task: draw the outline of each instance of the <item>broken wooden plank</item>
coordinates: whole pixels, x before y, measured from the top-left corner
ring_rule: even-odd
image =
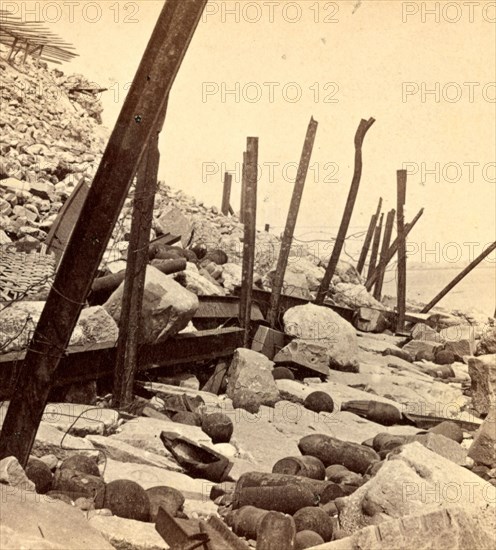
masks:
[[[427,313],[447,294],[467,275],[480,263],[490,254],[496,249],[496,241],[495,241],[466,267],[434,298],[425,306],[422,308],[421,313]]]
[[[382,231],[383,221],[384,215],[383,212],[380,216],[379,221],[375,229],[373,242],[371,254],[369,263],[368,272],[368,279],[372,273],[377,267],[377,260],[379,249]]]
[[[239,297],[233,296],[204,296],[198,296],[199,302],[199,307],[195,314],[193,319],[207,319],[216,320],[220,323],[230,319],[237,319],[239,314],[240,302]],[[251,308],[251,321],[256,323],[265,319],[257,303],[252,301]]]
[[[318,123],[312,117],[309,123],[299,164],[286,223],[281,243],[277,265],[272,286],[272,291],[270,307],[267,320],[272,328],[275,327],[278,317],[279,302],[282,291],[286,269],[289,257],[302,196],[315,140]],[[267,225],[265,230],[268,231]]]
[[[372,215],[360,255],[357,265],[357,270],[360,275],[363,270],[373,237],[377,223],[382,207],[382,199],[380,197],[376,213]]]
[[[243,345],[243,330],[235,327],[221,329],[209,330],[181,334],[160,343],[152,344],[144,344],[139,347],[138,358],[138,370],[142,372],[157,368],[206,361],[219,358],[228,357],[233,354],[235,350]],[[103,343],[84,346],[72,346],[67,349],[66,353],[59,363],[54,380],[54,388],[74,383],[87,381],[113,375],[116,355],[116,348],[114,342]],[[15,380],[26,354],[25,351],[0,355],[0,399],[9,399],[15,394]]]
[[[0,458],[14,455],[22,466],[26,466],[58,365],[69,343],[71,335],[86,299],[146,146],[165,108],[165,102],[206,4],[206,0],[170,0],[165,3],[140,64],[106,148],[59,267],[57,274],[18,377],[16,389],[5,419],[0,437]]]
[[[80,214],[89,191],[89,185],[82,178],[70,196],[63,205],[54,222],[49,232],[45,241],[47,248],[47,253],[53,253],[57,260],[58,265],[64,253],[77,220]]]
[[[362,146],[366,134],[375,121],[374,117],[367,120],[361,120],[355,136],[355,162],[354,173],[344,212],[330,259],[325,273],[317,293],[315,304],[322,305],[328,292],[331,281],[337,267],[351,219],[360,184],[362,169]]]

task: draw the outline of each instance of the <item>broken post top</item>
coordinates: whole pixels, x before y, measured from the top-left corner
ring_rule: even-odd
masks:
[[[359,148],[362,144],[366,134],[375,121],[375,118],[369,118],[368,120],[362,119],[361,120],[355,135],[355,146]]]

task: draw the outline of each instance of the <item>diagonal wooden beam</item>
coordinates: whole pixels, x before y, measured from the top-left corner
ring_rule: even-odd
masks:
[[[285,228],[281,244],[274,280],[272,287],[271,302],[268,318],[271,327],[274,328],[278,317],[280,296],[281,296],[284,279],[292,243],[299,210],[309,165],[317,130],[318,124],[312,117],[309,123],[300,160],[291,201],[289,209]]]
[[[380,197],[376,213],[372,215],[360,255],[357,265],[357,271],[361,275],[366,261],[377,223],[381,211],[382,205],[382,199]]]
[[[0,458],[15,456],[23,467],[26,465],[58,364],[64,354],[121,209],[148,142],[164,112],[167,97],[201,16],[207,0],[169,0],[164,5],[105,151],[61,263],[17,380],[15,395],[9,407],[0,437]]]

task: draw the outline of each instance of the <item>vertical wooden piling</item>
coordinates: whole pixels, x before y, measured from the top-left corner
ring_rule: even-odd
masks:
[[[272,328],[275,326],[278,316],[279,307],[285,273],[289,257],[302,196],[314,143],[318,124],[312,117],[308,126],[295,182],[293,192],[281,245],[273,283],[269,309],[267,320]]]
[[[490,254],[496,249],[496,242],[494,242],[476,258],[453,279],[442,291],[421,310],[421,313],[427,313],[467,275],[480,263]],[[496,317],[496,311],[495,314]]]
[[[351,219],[360,183],[362,168],[362,146],[366,134],[375,121],[373,117],[367,121],[362,119],[355,135],[354,146],[355,144],[355,160],[354,173],[347,201],[336,240],[328,265],[320,286],[318,290],[315,302],[318,305],[322,305],[328,291],[333,276],[339,260],[344,243]]]
[[[164,112],[166,100],[204,8],[207,0],[169,0],[164,5],[104,153],[98,169],[58,270],[54,282],[17,379],[15,392],[5,417],[0,438],[0,458],[15,456],[24,468],[27,462],[52,384],[52,379],[68,345],[73,330],[90,289],[123,204],[151,136]]]
[[[243,154],[242,172],[241,185],[240,209],[239,221],[244,224],[245,215],[244,214],[245,210],[246,180],[246,172],[247,154],[246,150]]]
[[[382,198],[380,198],[376,213],[371,216],[371,220],[366,234],[364,242],[357,265],[357,270],[360,275],[363,270],[369,251],[372,240],[382,207]]]
[[[382,231],[383,221],[384,217],[384,213],[381,213],[378,224],[375,229],[374,236],[369,264],[368,269],[368,277],[376,269]]]
[[[148,261],[148,252],[153,216],[154,197],[156,192],[160,157],[158,148],[159,134],[163,124],[162,120],[159,130],[151,138],[137,174],[135,193],[125,279],[119,326],[119,335],[114,375],[113,396],[112,406],[119,409],[125,409],[133,403],[133,391],[141,329],[141,315],[147,265]]]
[[[387,256],[391,241],[392,232],[394,224],[396,211],[394,210],[389,211],[387,216],[384,233],[378,269],[379,272],[377,281],[375,284],[373,296],[376,300],[381,301],[382,291],[387,264]],[[367,290],[372,290],[368,288]]]
[[[401,334],[404,330],[406,307],[406,239],[404,223],[404,207],[406,199],[406,194],[407,170],[397,170],[397,224],[398,246],[398,267],[397,290],[397,317],[396,332]]]
[[[423,215],[424,209],[422,208],[410,223],[405,225],[405,239],[409,235],[422,215]],[[391,245],[388,252],[387,257],[386,268],[398,250],[398,238],[396,238]],[[378,269],[375,269],[370,278],[368,278],[365,287],[370,288],[374,285],[377,280],[378,274]]]
[[[257,184],[258,172],[258,138],[249,137],[247,141],[247,150],[245,160],[245,174],[244,225],[243,258],[242,267],[242,284],[240,298],[240,324],[245,329],[244,342],[244,346],[249,347],[251,315],[251,307],[253,287],[253,277],[255,257],[256,233]]]
[[[228,216],[230,209],[230,199],[232,183],[232,175],[226,172],[224,176],[223,194],[222,201],[221,212],[226,216]]]

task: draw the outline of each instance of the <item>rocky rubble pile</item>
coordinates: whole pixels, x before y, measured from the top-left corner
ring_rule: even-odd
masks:
[[[108,397],[92,406],[57,402],[47,406],[25,472],[12,457],[0,461],[0,482],[8,507],[2,506],[2,548],[36,547],[41,537],[29,525],[39,525],[44,535],[43,548],[59,548],[66,520],[59,524],[64,508],[79,530],[66,541],[65,548],[167,549],[172,543],[158,534],[154,526],[160,506],[188,533],[198,533],[203,520],[212,538],[220,535],[210,526],[215,517],[250,547],[262,548],[277,536],[278,548],[316,548],[333,550],[353,548],[410,549],[412,539],[423,549],[492,549],[496,519],[496,434],[494,420],[494,386],[486,392],[490,411],[484,420],[478,417],[460,379],[442,380],[424,372],[419,363],[398,358],[402,338],[359,333],[355,358],[361,372],[334,371],[327,381],[308,376],[310,372],[296,363],[286,363],[286,377],[269,357],[253,350],[238,348],[227,370],[224,395],[200,390],[202,375],[194,369],[167,378],[170,383],[143,381],[137,383],[137,396],[131,414],[110,409]],[[429,429],[420,429],[407,419],[409,414],[425,414],[439,418]],[[471,368],[462,362],[457,368],[469,381]],[[33,521],[20,525],[17,518],[29,514]],[[477,393],[478,380],[472,377],[472,391]],[[485,368],[494,374],[495,361]],[[303,314],[289,310],[292,319]],[[1,422],[6,405],[0,411]]]

